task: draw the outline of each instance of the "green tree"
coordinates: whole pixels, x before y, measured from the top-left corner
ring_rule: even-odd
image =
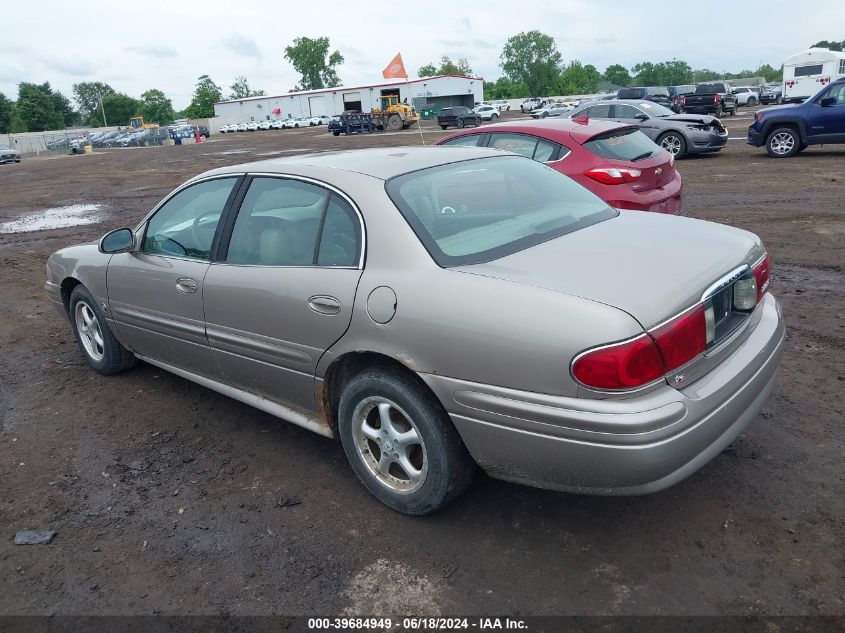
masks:
[[[12,123],[15,107],[15,103],[9,99],[0,91],[0,133],[8,133],[11,131]]]
[[[527,32],[522,32],[508,39],[500,56],[500,64],[506,76],[513,82],[525,84],[532,96],[548,95],[553,91],[560,72],[561,56],[552,37],[535,30]]]
[[[330,41],[328,37],[322,37],[314,39],[306,37],[300,37],[293,40],[293,44],[286,47],[284,56],[301,76],[299,84],[294,87],[294,91],[335,87],[339,85],[340,81],[335,68],[344,62],[344,57],[336,50],[329,54]]]
[[[434,64],[430,63],[419,68],[417,74],[419,78],[433,76],[438,74],[437,68]]]
[[[572,60],[563,70],[558,80],[557,89],[557,94],[565,95],[586,94],[597,92],[598,84],[602,79],[601,73],[592,65],[582,65],[578,60]]]
[[[55,111],[62,116],[63,122],[65,127],[76,125],[79,121],[79,113],[75,111],[69,99],[60,92],[56,91],[52,91],[51,95],[53,100]]]
[[[106,121],[109,125],[128,126],[130,118],[141,114],[142,102],[123,93],[115,93],[103,97],[102,102],[106,117]]]
[[[632,83],[639,86],[659,86],[688,84],[693,82],[693,71],[687,62],[680,60],[674,59],[669,61],[656,63],[648,62],[642,62],[636,65],[632,69],[634,76]]]
[[[604,79],[609,83],[624,87],[628,86],[630,84],[631,78],[630,74],[627,68],[619,64],[609,65],[604,74]]]
[[[187,118],[209,118],[214,116],[214,104],[222,100],[222,91],[220,87],[215,84],[208,75],[203,75],[198,78],[193,97],[191,102],[184,112]]]
[[[755,73],[755,75],[763,77],[770,82],[782,82],[783,78],[783,65],[778,69],[773,68],[770,64],[763,64]]]
[[[710,81],[714,81],[722,78],[722,74],[705,68],[693,71],[693,83],[698,83]]]
[[[845,40],[841,41],[842,42],[822,40],[811,46],[811,48],[824,48],[828,49],[832,51],[841,51],[845,50]]]
[[[508,78],[503,76],[494,82],[486,82],[484,88],[484,93],[485,99],[510,99],[523,98],[529,96],[529,91],[525,84],[515,83]]]
[[[19,86],[16,112],[28,131],[41,131],[65,128],[63,113],[57,112],[53,92],[48,82],[41,84],[22,82]]]
[[[432,63],[424,65],[418,71],[418,77],[425,77],[439,75],[453,75],[468,76],[474,74],[466,58],[461,58],[456,61],[452,61],[450,57],[446,56],[442,56],[440,62],[439,68]]]
[[[108,84],[100,82],[81,82],[73,85],[72,90],[73,98],[77,105],[82,120],[88,120],[91,116],[99,113],[100,109],[100,96],[104,97],[115,93],[114,89]]]
[[[166,125],[172,122],[174,118],[174,112],[172,102],[161,90],[155,89],[150,89],[141,94],[141,100],[140,113],[144,118],[146,122],[154,122],[160,125]]]
[[[266,94],[264,90],[251,90],[245,76],[238,76],[230,87],[232,91],[228,98],[231,100],[235,100],[258,96],[263,96]]]

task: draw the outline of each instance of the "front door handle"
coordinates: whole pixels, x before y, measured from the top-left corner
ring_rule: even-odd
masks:
[[[340,301],[330,296],[321,295],[317,296],[312,296],[308,301],[308,307],[312,310],[318,313],[328,315],[333,315],[339,313],[341,308]]]
[[[198,288],[197,282],[195,280],[188,278],[181,278],[176,281],[176,287],[180,292],[187,293],[195,293]]]

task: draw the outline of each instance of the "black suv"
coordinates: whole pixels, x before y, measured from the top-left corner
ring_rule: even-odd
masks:
[[[467,125],[470,124],[476,127],[481,125],[482,118],[472,110],[463,106],[455,106],[441,109],[437,117],[437,122],[444,131],[450,126],[454,126],[458,128],[463,128]]]
[[[620,89],[617,95],[617,99],[629,99],[653,101],[670,107],[672,99],[669,92],[666,87],[631,87]]]

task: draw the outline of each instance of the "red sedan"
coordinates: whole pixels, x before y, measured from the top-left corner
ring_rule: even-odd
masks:
[[[494,124],[455,133],[436,141],[438,145],[480,146],[501,149],[531,157],[568,176],[615,208],[677,214],[681,211],[682,179],[674,166],[674,157],[654,143],[634,126],[607,121],[579,117],[574,119],[527,121]]]

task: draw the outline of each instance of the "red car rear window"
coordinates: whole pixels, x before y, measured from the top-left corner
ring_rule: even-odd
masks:
[[[604,133],[594,137],[582,145],[593,154],[608,159],[630,161],[641,160],[653,156],[656,152],[663,151],[658,146],[639,130],[633,129],[621,129]]]

